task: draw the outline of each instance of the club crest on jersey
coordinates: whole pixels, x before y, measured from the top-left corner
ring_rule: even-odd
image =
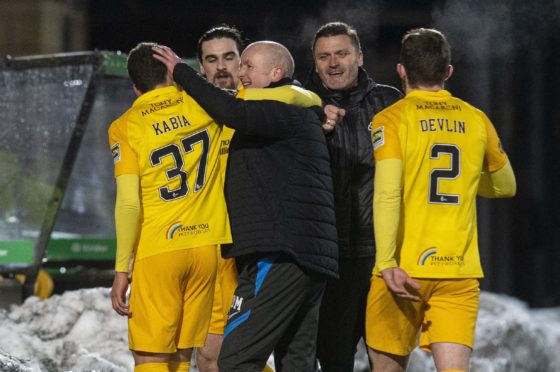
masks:
[[[384,127],[382,126],[380,127],[375,129],[372,133],[372,141],[373,149],[375,150],[382,146],[384,143]]]
[[[120,143],[117,143],[111,147],[111,151],[113,159],[114,164],[116,164],[119,160],[120,162],[121,156],[120,147]]]

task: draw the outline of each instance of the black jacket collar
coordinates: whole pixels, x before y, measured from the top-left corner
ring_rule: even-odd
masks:
[[[285,77],[280,80],[276,82],[273,82],[268,86],[265,88],[273,88],[286,85],[290,85],[294,84],[294,80],[293,79],[288,77]]]
[[[305,87],[316,93],[325,101],[331,101],[341,103],[346,103],[348,104],[360,102],[371,90],[375,88],[376,84],[362,67],[360,67],[358,73],[358,85],[348,90],[331,90],[325,87],[322,83],[319,76],[313,67],[306,82]]]

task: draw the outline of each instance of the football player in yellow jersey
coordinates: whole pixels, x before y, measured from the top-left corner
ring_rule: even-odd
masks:
[[[235,91],[239,85],[240,54],[243,48],[243,43],[240,31],[232,27],[224,25],[210,28],[200,37],[197,47],[197,54],[200,70],[207,80],[222,88]],[[198,369],[202,372],[218,372],[217,360],[221,346],[229,309],[237,283],[237,273],[234,258],[224,259],[218,253],[218,268],[216,276],[215,289],[211,321],[205,345],[196,350],[196,360]],[[220,148],[220,158],[222,170],[225,175],[229,145],[234,131],[224,125],[222,132]]]
[[[484,113],[443,90],[444,83],[451,75],[450,48],[443,34],[434,29],[414,29],[403,36],[398,74],[403,82],[406,97],[373,117],[372,139],[376,164],[374,204],[374,226],[377,249],[375,265],[366,313],[366,341],[375,371],[402,371],[406,369],[409,354],[417,344],[417,336],[420,329],[419,347],[432,351],[437,371],[454,370],[467,371],[473,345],[479,298],[478,279],[483,276],[478,249],[476,219],[476,196],[495,197],[512,197],[516,190],[515,177],[507,157],[502,149],[495,129]]]
[[[117,241],[116,271],[111,296],[115,312],[129,317],[129,345],[135,360],[135,371],[188,371],[192,348],[204,345],[210,321],[216,269],[216,244],[232,242],[223,194],[223,181],[219,157],[221,129],[195,101],[172,83],[164,65],[153,58],[152,43],[140,43],[128,56],[128,71],[138,97],[129,110],[110,125],[109,140],[114,162],[117,191],[115,214]],[[129,263],[134,254],[130,300],[127,306],[125,295],[128,285]]]

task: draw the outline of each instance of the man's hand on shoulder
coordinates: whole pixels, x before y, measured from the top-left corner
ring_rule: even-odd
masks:
[[[421,299],[418,290],[420,289],[420,285],[415,281],[402,269],[398,267],[391,267],[393,268],[388,268],[381,271],[382,276],[388,288],[396,295],[402,298],[407,299],[413,301],[421,301]]]

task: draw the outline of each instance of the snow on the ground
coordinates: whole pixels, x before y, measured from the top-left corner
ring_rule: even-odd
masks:
[[[486,292],[482,292],[476,331],[475,347],[471,360],[471,372],[560,372],[560,308],[538,309],[529,309],[525,303],[515,298]],[[436,371],[430,354],[416,349],[413,354],[408,371],[415,372]]]
[[[9,355],[22,361],[22,365],[34,371],[48,372],[63,371],[132,371],[133,362],[127,347],[127,319],[117,315],[112,309],[108,288],[97,288],[65,292],[43,301],[31,296],[20,306],[13,306],[7,311],[0,312],[0,354]],[[17,369],[8,369],[3,365],[4,361],[0,358],[0,371],[20,371]]]
[[[133,360],[127,348],[127,320],[112,311],[108,288],[94,288],[67,292],[42,301],[34,297],[28,299],[20,306],[12,306],[7,310],[0,310],[0,371],[13,372],[46,372],[71,371],[80,372],[93,371],[106,372],[133,371]],[[475,347],[471,363],[471,370],[475,372],[543,372],[560,370],[560,308],[540,309],[529,309],[526,304],[512,297],[482,292]],[[410,372],[436,371],[430,354],[415,349],[409,368]],[[369,370],[365,351],[361,347],[356,360],[356,371]]]

